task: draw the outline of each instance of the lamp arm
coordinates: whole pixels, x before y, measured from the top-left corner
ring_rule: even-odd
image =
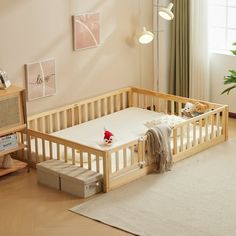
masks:
[[[163,5],[153,4],[154,7],[160,8],[167,7]]]
[[[170,10],[173,8],[174,4],[172,2],[168,4],[168,6],[165,5],[153,4],[154,7],[161,8],[168,8]]]
[[[152,32],[156,33],[163,32],[165,31],[163,30],[152,30]]]

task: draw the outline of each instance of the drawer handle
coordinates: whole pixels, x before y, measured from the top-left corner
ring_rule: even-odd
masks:
[[[91,187],[95,187],[93,186],[97,187],[101,184],[100,183],[99,181],[96,182],[89,185],[89,189]]]

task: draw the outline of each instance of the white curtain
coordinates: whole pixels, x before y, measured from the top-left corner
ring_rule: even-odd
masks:
[[[209,65],[208,42],[208,0],[190,0],[190,92],[190,97],[205,100],[209,100],[210,95],[209,84]]]

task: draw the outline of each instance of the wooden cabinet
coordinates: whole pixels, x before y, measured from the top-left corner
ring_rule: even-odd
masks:
[[[17,133],[18,139],[18,144],[12,148],[9,148],[0,152],[0,163],[5,155],[22,151],[25,149],[27,142],[26,134],[27,130],[27,119],[26,110],[25,89],[14,86],[10,86],[7,90],[0,90],[0,137],[8,135],[13,133]],[[0,176],[7,174],[26,167],[28,163],[17,160],[13,160],[13,164],[12,168],[6,169],[0,168]]]

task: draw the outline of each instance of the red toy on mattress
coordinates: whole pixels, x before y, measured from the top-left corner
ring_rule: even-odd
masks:
[[[106,145],[111,145],[112,144],[114,135],[109,131],[105,129],[104,130],[104,141]]]

